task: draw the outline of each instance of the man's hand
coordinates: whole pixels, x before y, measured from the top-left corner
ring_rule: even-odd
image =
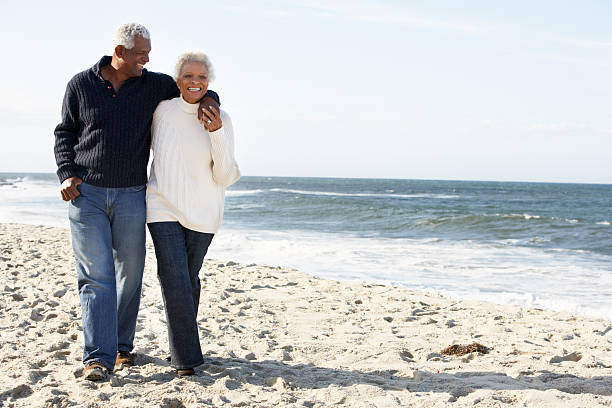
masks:
[[[215,99],[209,96],[205,96],[200,102],[198,112],[198,118],[201,124],[205,124],[206,129],[206,124],[209,119],[204,113],[203,109],[210,111],[210,108],[213,107],[219,112],[219,105]]]
[[[207,109],[202,107],[203,117],[207,121],[203,123],[205,128],[208,132],[213,132],[221,128],[223,124],[220,116],[219,110],[211,106]]]
[[[67,201],[75,199],[80,193],[77,188],[78,185],[82,183],[82,179],[75,177],[69,177],[62,182],[61,187],[61,194],[63,201]]]

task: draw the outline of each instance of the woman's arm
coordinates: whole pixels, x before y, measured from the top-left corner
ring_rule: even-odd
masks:
[[[214,132],[209,132],[212,147],[211,150],[213,160],[212,171],[213,180],[218,184],[224,187],[227,187],[236,182],[240,177],[240,171],[234,156],[234,136],[232,124],[230,117],[225,112],[221,112],[222,127]]]

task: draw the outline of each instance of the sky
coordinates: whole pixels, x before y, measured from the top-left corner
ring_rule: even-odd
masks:
[[[200,48],[211,58],[217,79],[208,86],[220,94],[223,109],[231,115],[235,131],[237,160],[244,175],[261,176],[340,177],[612,183],[612,38],[610,1],[488,1],[295,0],[221,1],[108,1],[100,3],[77,1],[0,1],[0,44],[2,48],[0,118],[0,172],[55,172],[53,129],[60,120],[61,103],[67,82],[75,74],[94,65],[102,55],[112,54],[112,36],[118,25],[135,20],[151,31],[152,49],[147,69],[171,74],[180,53]]]

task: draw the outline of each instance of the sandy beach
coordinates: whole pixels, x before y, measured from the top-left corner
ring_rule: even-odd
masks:
[[[203,283],[199,319],[201,342],[206,361],[191,378],[178,378],[165,358],[168,353],[165,320],[152,246],[149,242],[142,297],[135,344],[136,366],[116,372],[109,380],[97,384],[80,380],[82,347],[80,308],[68,229],[14,224],[0,224],[0,363],[0,406],[14,407],[189,407],[212,406],[245,407],[449,407],[612,407],[612,323],[605,320],[557,312],[479,302],[459,301],[433,294],[363,282],[341,282],[321,279],[300,271],[271,266],[235,263],[230,260],[206,260],[201,273]],[[488,353],[474,352],[459,356],[442,354],[448,346],[478,343],[488,348]]]

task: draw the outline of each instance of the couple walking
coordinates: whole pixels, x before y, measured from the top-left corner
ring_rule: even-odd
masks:
[[[62,107],[62,120],[55,130],[55,153],[63,200],[68,201],[73,250],[76,260],[84,339],[83,378],[93,381],[103,379],[115,369],[135,364],[132,352],[141,293],[145,254],[145,222],[148,226],[155,248],[158,270],[166,312],[171,362],[178,375],[193,375],[195,367],[203,362],[196,319],[200,292],[199,271],[208,248],[222,220],[225,188],[239,179],[240,173],[234,157],[234,137],[230,118],[219,106],[218,94],[206,88],[213,77],[212,67],[206,55],[197,51],[181,55],[176,66],[174,79],[164,74],[149,72],[145,68],[151,49],[150,33],[142,25],[131,23],[120,26],[115,35],[113,56],[105,56],[93,67],[74,76],[68,83]],[[147,168],[150,148],[154,151],[150,175],[147,181]]]

